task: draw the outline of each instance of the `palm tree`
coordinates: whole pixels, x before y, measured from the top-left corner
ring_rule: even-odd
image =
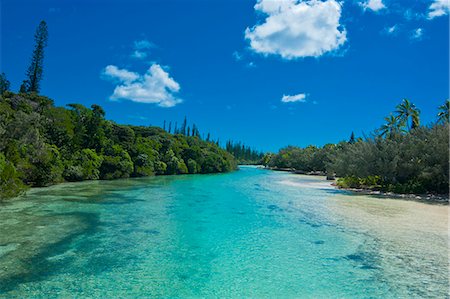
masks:
[[[403,99],[402,103],[398,105],[397,106],[396,108],[397,118],[402,126],[407,126],[408,130],[409,131],[420,126],[420,110],[416,108],[416,106],[406,99]],[[411,120],[411,126],[410,123],[410,118]]]
[[[438,123],[440,123],[444,124],[449,122],[449,116],[450,102],[448,98],[445,103],[442,105],[438,107],[439,111],[438,115],[437,113],[438,119]]]
[[[383,137],[391,137],[395,134],[401,131],[402,131],[398,118],[391,114],[389,116],[384,118],[386,122],[386,123],[381,126],[380,131],[380,135]]]

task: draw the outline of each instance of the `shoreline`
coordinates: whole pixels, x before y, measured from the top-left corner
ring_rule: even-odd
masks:
[[[120,178],[108,179],[100,179],[72,181],[68,181],[64,180],[56,183],[43,186],[31,186],[27,185],[26,189],[16,196],[11,197],[7,198],[0,198],[0,205],[4,203],[10,202],[19,199],[24,198],[35,191],[37,191],[58,186],[70,184],[79,184],[91,182],[109,182],[127,180],[140,179],[162,177],[176,177],[181,176],[204,175],[210,175],[225,174],[239,170],[239,168],[229,171],[218,172],[206,173],[196,173],[174,174],[163,174],[143,176],[133,176]]]
[[[409,200],[428,203],[432,204],[436,204],[449,205],[449,194],[443,194],[405,194],[389,192],[377,191],[369,189],[355,188],[345,188],[339,187],[335,184],[335,179],[329,179],[325,173],[320,171],[311,172],[301,171],[296,170],[292,168],[280,168],[266,167],[262,166],[259,168],[263,169],[275,171],[290,172],[288,173],[296,174],[312,176],[324,176],[329,181],[334,181],[331,185],[336,189],[350,192],[356,195],[367,195],[375,197],[387,198]]]
[[[337,186],[333,183],[332,185],[337,189],[351,192],[357,195],[367,195],[375,197],[396,199],[409,200],[428,203],[432,204],[436,204],[449,205],[449,195],[420,194],[404,194],[388,192],[370,190],[370,189],[346,188],[342,188]]]

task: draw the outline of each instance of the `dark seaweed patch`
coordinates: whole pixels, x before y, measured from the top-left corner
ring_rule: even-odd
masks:
[[[358,252],[356,253],[347,255],[344,258],[355,263],[355,266],[360,268],[363,269],[369,270],[378,268],[378,259],[376,255],[370,253],[364,252]]]
[[[54,216],[73,217],[79,218],[81,223],[85,224],[85,228],[70,234],[55,243],[50,244],[42,248],[34,255],[22,261],[28,265],[28,271],[24,273],[15,274],[3,277],[0,281],[0,294],[3,294],[16,288],[18,285],[29,282],[41,281],[54,274],[62,271],[66,268],[68,263],[70,263],[70,259],[66,259],[63,261],[52,260],[47,258],[66,252],[69,249],[72,242],[78,237],[83,235],[95,233],[100,223],[97,214],[91,213],[74,212],[74,213],[55,214]]]
[[[273,205],[268,205],[267,208],[272,211],[283,211],[283,209],[276,205],[272,204]]]

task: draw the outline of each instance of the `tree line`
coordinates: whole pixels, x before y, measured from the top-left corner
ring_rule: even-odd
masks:
[[[230,153],[237,159],[239,164],[260,164],[260,162],[264,155],[265,154],[252,148],[240,142],[235,142],[231,140],[230,140],[226,142],[226,144],[225,149]]]
[[[174,126],[172,128],[172,121],[167,122],[165,119],[162,127],[164,131],[169,132],[167,133],[180,134],[186,136],[194,136],[204,140],[208,142],[213,142],[217,144],[218,145],[220,145],[220,139],[214,140],[211,138],[211,134],[208,132],[206,136],[205,135],[200,133],[198,126],[194,123],[191,125],[188,124],[187,117],[185,116],[183,121],[180,126],[179,128],[178,126],[178,122],[174,122]]]
[[[431,193],[448,194],[449,190],[449,101],[438,107],[437,119],[435,123],[425,126],[420,124],[420,110],[406,98],[397,106],[395,111],[385,118],[385,123],[368,136],[356,139],[353,133],[348,141],[344,141],[337,144],[327,144],[322,147],[310,146],[303,148],[291,146],[282,149],[276,154],[267,154],[262,158],[262,163],[272,168],[289,168],[305,172],[320,172],[339,177],[337,181],[338,186],[345,188],[361,188],[400,193]]]
[[[46,186],[65,181],[75,181],[105,179],[113,179],[143,176],[227,172],[236,169],[237,163],[233,156],[214,142],[205,141],[196,136],[187,136],[180,134],[171,134],[158,127],[120,125],[105,119],[105,113],[101,106],[95,105],[88,108],[80,104],[69,104],[67,108],[55,107],[51,99],[32,93],[14,93],[7,91],[0,96],[0,198],[18,195],[27,186]]]

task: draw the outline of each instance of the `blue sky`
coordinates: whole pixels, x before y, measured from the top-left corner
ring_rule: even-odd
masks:
[[[41,93],[50,97],[60,106],[75,102],[89,106],[94,103],[104,106],[108,118],[123,124],[152,125],[162,126],[164,120],[181,122],[185,115],[205,133],[210,132],[214,138],[239,140],[260,150],[275,151],[286,145],[320,145],[347,139],[353,130],[357,136],[373,131],[403,98],[408,98],[422,110],[422,123],[434,122],[437,107],[449,97],[449,31],[448,2],[444,0],[429,1],[417,0],[395,1],[391,0],[255,1],[37,1],[1,0],[1,71],[5,72],[14,90],[18,89],[28,65],[33,46],[33,34],[40,20],[47,20],[50,39],[46,51],[44,76]]]

